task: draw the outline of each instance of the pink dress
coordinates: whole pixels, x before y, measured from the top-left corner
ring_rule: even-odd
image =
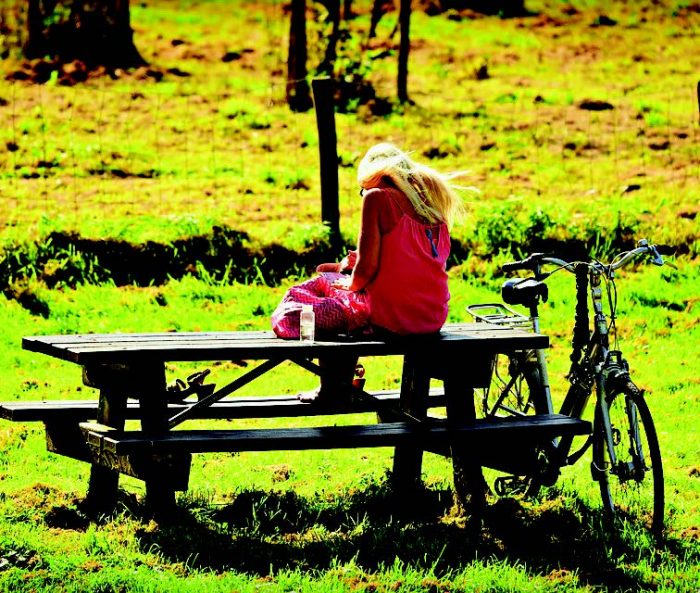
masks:
[[[421,334],[437,332],[441,329],[448,315],[449,292],[445,267],[450,250],[450,237],[446,224],[431,225],[423,223],[403,212],[391,194],[397,190],[385,189],[384,193],[394,212],[395,226],[382,236],[378,274],[365,289],[369,308],[369,319],[372,324],[398,334]]]
[[[395,189],[384,187],[381,191],[386,201],[382,210],[380,225],[384,230],[382,234],[378,273],[363,291],[353,292],[333,288],[331,284],[340,275],[332,273],[323,273],[289,289],[272,316],[272,328],[279,337],[294,339],[299,338],[299,316],[302,304],[312,304],[315,312],[317,335],[321,337],[342,334],[371,334],[375,327],[398,334],[425,334],[439,331],[447,318],[449,295],[445,266],[450,250],[450,237],[446,224],[431,225],[423,223],[401,210]]]

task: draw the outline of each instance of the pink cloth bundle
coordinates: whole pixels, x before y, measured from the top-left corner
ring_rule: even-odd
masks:
[[[280,303],[271,316],[272,328],[278,337],[289,339],[299,339],[299,321],[302,304],[311,304],[314,310],[317,336],[331,336],[356,332],[368,327],[369,315],[369,308],[364,294],[333,288],[332,283],[344,275],[337,273],[322,273],[288,289]]]

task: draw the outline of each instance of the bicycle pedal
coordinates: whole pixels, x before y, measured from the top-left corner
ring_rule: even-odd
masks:
[[[528,483],[526,478],[515,476],[508,476],[506,477],[498,477],[494,482],[494,488],[498,497],[503,497],[524,494],[527,490]]]

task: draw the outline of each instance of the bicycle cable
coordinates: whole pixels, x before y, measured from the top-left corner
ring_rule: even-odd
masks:
[[[614,349],[618,350],[618,336],[616,326],[616,313],[618,301],[618,297],[616,285],[614,278],[608,278],[606,275],[606,286],[608,297],[609,309],[610,311],[609,316],[610,318],[608,326],[608,331],[609,335],[613,335],[614,345]]]

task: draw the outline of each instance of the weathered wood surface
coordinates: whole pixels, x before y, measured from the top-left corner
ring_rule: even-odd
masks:
[[[302,402],[294,395],[231,397],[220,400],[205,408],[197,410],[193,417],[197,419],[230,419],[292,417],[328,415],[330,411]],[[20,422],[33,422],[74,423],[97,419],[98,400],[42,400],[40,401],[18,401],[0,402],[0,418]],[[389,411],[396,408],[399,401],[399,390],[370,391],[370,397],[331,412],[339,414]],[[427,402],[429,408],[444,406],[445,402],[443,388],[431,389]],[[129,400],[126,411],[126,419],[140,419],[139,402]],[[169,415],[188,409],[188,405],[171,403],[168,407]]]
[[[148,503],[157,509],[174,505],[174,490],[187,487],[188,454],[201,452],[380,447],[397,447],[398,464],[394,468],[405,485],[420,480],[421,449],[446,454],[454,454],[456,444],[463,451],[468,443],[476,456],[480,448],[503,439],[523,439],[523,443],[571,433],[584,434],[591,431],[588,423],[564,417],[515,418],[502,422],[469,422],[471,415],[457,417],[448,411],[449,421],[426,420],[426,409],[437,402],[454,411],[454,401],[471,398],[472,388],[487,384],[494,354],[548,347],[548,337],[521,330],[481,323],[448,324],[439,334],[377,340],[336,339],[311,343],[278,339],[271,331],[102,334],[39,336],[23,338],[23,348],[83,366],[83,383],[101,390],[98,407],[85,403],[8,405],[0,404],[0,414],[12,419],[33,418],[46,422],[49,447],[92,463],[88,499],[98,506],[111,507],[115,502],[120,472],[146,480]],[[237,388],[287,360],[319,375],[311,359],[336,356],[385,356],[404,355],[404,383],[400,392],[335,410],[314,407],[287,396],[280,398],[228,398]],[[169,405],[164,372],[167,361],[222,361],[258,360],[263,361],[201,401],[187,406]],[[182,419],[305,416],[378,410],[380,418],[392,421],[375,425],[242,430],[169,430]],[[426,391],[431,377],[444,380],[445,390],[439,395],[430,397]],[[82,431],[75,430],[84,413],[116,431],[81,425]],[[141,432],[124,431],[125,419],[141,419]],[[62,417],[69,426],[61,430]]]
[[[553,414],[520,418],[513,417],[497,420],[477,420],[473,424],[457,426],[444,422],[425,423],[411,422],[385,423],[374,425],[331,426],[304,428],[226,430],[178,430],[159,435],[151,435],[138,431],[117,431],[93,425],[82,425],[89,446],[118,455],[152,452],[157,453],[187,452],[192,453],[349,448],[396,446],[403,444],[430,443],[437,444],[458,441],[463,444],[478,442],[482,447],[485,439],[511,439],[515,444],[519,440],[548,439],[565,434],[586,434],[590,432],[590,422]]]
[[[548,347],[548,337],[520,330],[481,323],[447,324],[440,334],[429,336],[411,336],[384,341],[376,340],[337,339],[326,341],[318,340],[312,344],[278,338],[270,331],[240,332],[200,332],[109,334],[85,334],[24,337],[22,344],[24,349],[82,365],[129,363],[135,361],[186,361],[315,358],[333,353],[360,356],[400,355],[413,352],[464,358],[463,364],[468,365],[470,356],[523,349],[544,348]]]

